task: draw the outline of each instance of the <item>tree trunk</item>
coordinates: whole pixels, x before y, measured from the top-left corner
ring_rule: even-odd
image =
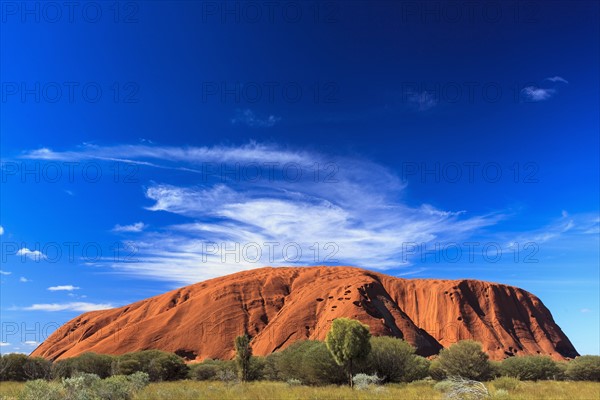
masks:
[[[349,362],[349,383],[351,388],[353,388],[353,370],[352,359],[350,359]]]

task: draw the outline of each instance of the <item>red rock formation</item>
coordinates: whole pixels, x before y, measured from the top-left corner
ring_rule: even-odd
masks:
[[[416,347],[419,354],[429,356],[461,339],[473,339],[480,342],[493,359],[501,359],[509,355],[543,354],[558,359],[577,356],[575,348],[554,321],[549,311],[537,297],[521,289],[500,284],[470,280],[402,279],[352,267],[284,267],[252,270],[201,282],[119,308],[85,313],[65,324],[38,347],[31,355],[54,359],[72,357],[88,351],[117,354],[147,349],[158,349],[177,353],[189,359],[221,358],[228,359],[234,356],[233,343],[236,336],[247,332],[251,337],[255,355],[265,355],[284,348],[298,340],[311,339],[324,340],[332,320],[338,317],[350,317],[369,325],[373,335],[390,335],[402,338]]]

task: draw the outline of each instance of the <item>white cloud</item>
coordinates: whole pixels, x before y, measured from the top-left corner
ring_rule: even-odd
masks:
[[[80,289],[81,288],[71,285],[58,285],[60,286],[56,286],[48,287],[47,290],[52,291],[71,291]]]
[[[231,120],[231,124],[244,124],[250,127],[272,127],[281,120],[281,117],[270,115],[265,118],[261,118],[256,115],[253,111],[249,109],[243,110],[236,110],[236,114]]]
[[[26,341],[22,342],[24,345],[31,346],[36,346],[40,344],[39,342],[35,341]]]
[[[19,280],[19,281],[23,283],[30,282],[30,280],[24,277],[20,277]]]
[[[3,226],[0,225],[0,236],[4,234],[4,230]]]
[[[21,248],[21,249],[17,251],[17,256],[18,255],[30,258],[34,260],[38,261],[45,258],[44,254],[41,251],[37,250],[33,250],[33,251],[27,248]]]
[[[529,86],[522,89],[521,92],[522,96],[527,100],[533,102],[537,102],[547,100],[551,98],[555,94],[556,90],[549,88],[541,88],[533,86]]]
[[[27,153],[24,157],[72,161],[88,159],[118,160],[177,170],[183,173],[201,173],[204,163],[228,166],[273,163],[278,171],[273,178],[265,172],[259,180],[250,182],[243,179],[219,179],[218,171],[207,181],[194,177],[195,185],[183,185],[170,182],[150,182],[146,187],[145,196],[153,202],[146,209],[178,215],[183,220],[179,224],[151,230],[146,228],[136,242],[134,261],[111,264],[115,271],[162,280],[189,283],[242,270],[271,265],[319,265],[331,263],[362,266],[381,269],[410,266],[412,261],[402,258],[405,243],[426,243],[429,249],[436,242],[458,242],[466,239],[488,226],[496,224],[503,216],[496,214],[474,216],[462,211],[442,210],[426,204],[409,205],[403,200],[405,184],[398,176],[384,166],[354,157],[336,157],[308,151],[297,151],[270,145],[252,144],[236,147],[167,147],[140,145],[104,147],[87,145],[75,151],[57,152],[47,149]],[[228,248],[258,244],[262,256],[254,260],[253,254],[238,261],[220,250],[207,249],[207,243],[223,244]],[[281,170],[292,163],[304,173],[299,180],[283,179]],[[297,243],[303,252],[299,259],[282,257],[283,245]],[[267,242],[278,242],[276,253],[271,256]],[[334,252],[334,260],[326,260],[326,256]],[[315,175],[315,165],[320,174]]]
[[[11,344],[7,342],[0,342],[0,347],[10,346],[9,345]]]
[[[558,82],[568,84],[569,82],[565,79],[559,76],[555,76],[553,77],[549,77],[544,79],[547,80],[551,82]]]
[[[144,230],[147,226],[142,222],[138,222],[130,225],[125,225],[123,226],[118,224],[114,226],[113,231],[116,232],[140,232]]]
[[[11,275],[12,273],[12,272],[0,270],[0,275]]]
[[[592,311],[592,310],[588,308],[584,308],[579,311],[582,313],[588,313]]]
[[[409,102],[416,106],[419,111],[426,111],[436,106],[438,102],[434,95],[431,94],[426,91],[419,93],[415,93],[409,94],[408,98]]]
[[[21,308],[19,309],[26,311],[37,311],[56,312],[63,311],[86,312],[98,310],[103,310],[113,308],[115,307],[111,304],[107,303],[94,304],[96,303],[78,302],[71,302],[69,303],[64,303],[38,304],[34,304],[30,306]]]

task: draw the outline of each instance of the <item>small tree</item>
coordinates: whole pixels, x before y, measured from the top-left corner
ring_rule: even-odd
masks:
[[[242,382],[246,382],[248,380],[250,367],[250,362],[252,354],[252,350],[250,344],[250,338],[246,335],[238,336],[235,340],[236,356],[236,360],[240,373]]]
[[[441,369],[445,372],[447,376],[458,376],[472,380],[484,380],[489,378],[491,370],[490,364],[488,360],[488,355],[482,351],[481,343],[470,340],[465,340],[454,344],[448,348],[441,351],[438,359],[440,364]]]
[[[348,379],[350,387],[353,387],[353,363],[366,357],[369,353],[371,349],[369,327],[356,320],[345,318],[338,318],[333,321],[332,326],[326,337],[326,344],[334,359],[338,365],[343,366],[347,369]]]

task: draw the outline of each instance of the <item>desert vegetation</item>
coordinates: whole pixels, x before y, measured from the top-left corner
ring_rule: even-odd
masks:
[[[147,350],[116,356],[90,353],[54,362],[21,354],[9,354],[0,357],[0,398],[48,400],[61,399],[247,398],[277,397],[362,398],[391,398],[401,396],[405,398],[481,399],[486,398],[544,398],[546,391],[555,398],[586,398],[587,394],[600,392],[600,356],[583,356],[567,362],[558,362],[546,356],[511,357],[499,362],[491,362],[479,343],[469,340],[457,342],[430,360],[417,355],[414,348],[403,340],[391,337],[371,337],[368,327],[357,321],[344,318],[335,320],[325,342],[308,340],[297,342],[282,350],[264,357],[252,356],[250,336],[240,336],[235,340],[236,356],[235,360],[210,360],[187,364],[177,355],[157,350]],[[572,388],[561,397],[561,389]],[[538,396],[529,397],[534,387]],[[572,381],[592,381],[582,383]]]

